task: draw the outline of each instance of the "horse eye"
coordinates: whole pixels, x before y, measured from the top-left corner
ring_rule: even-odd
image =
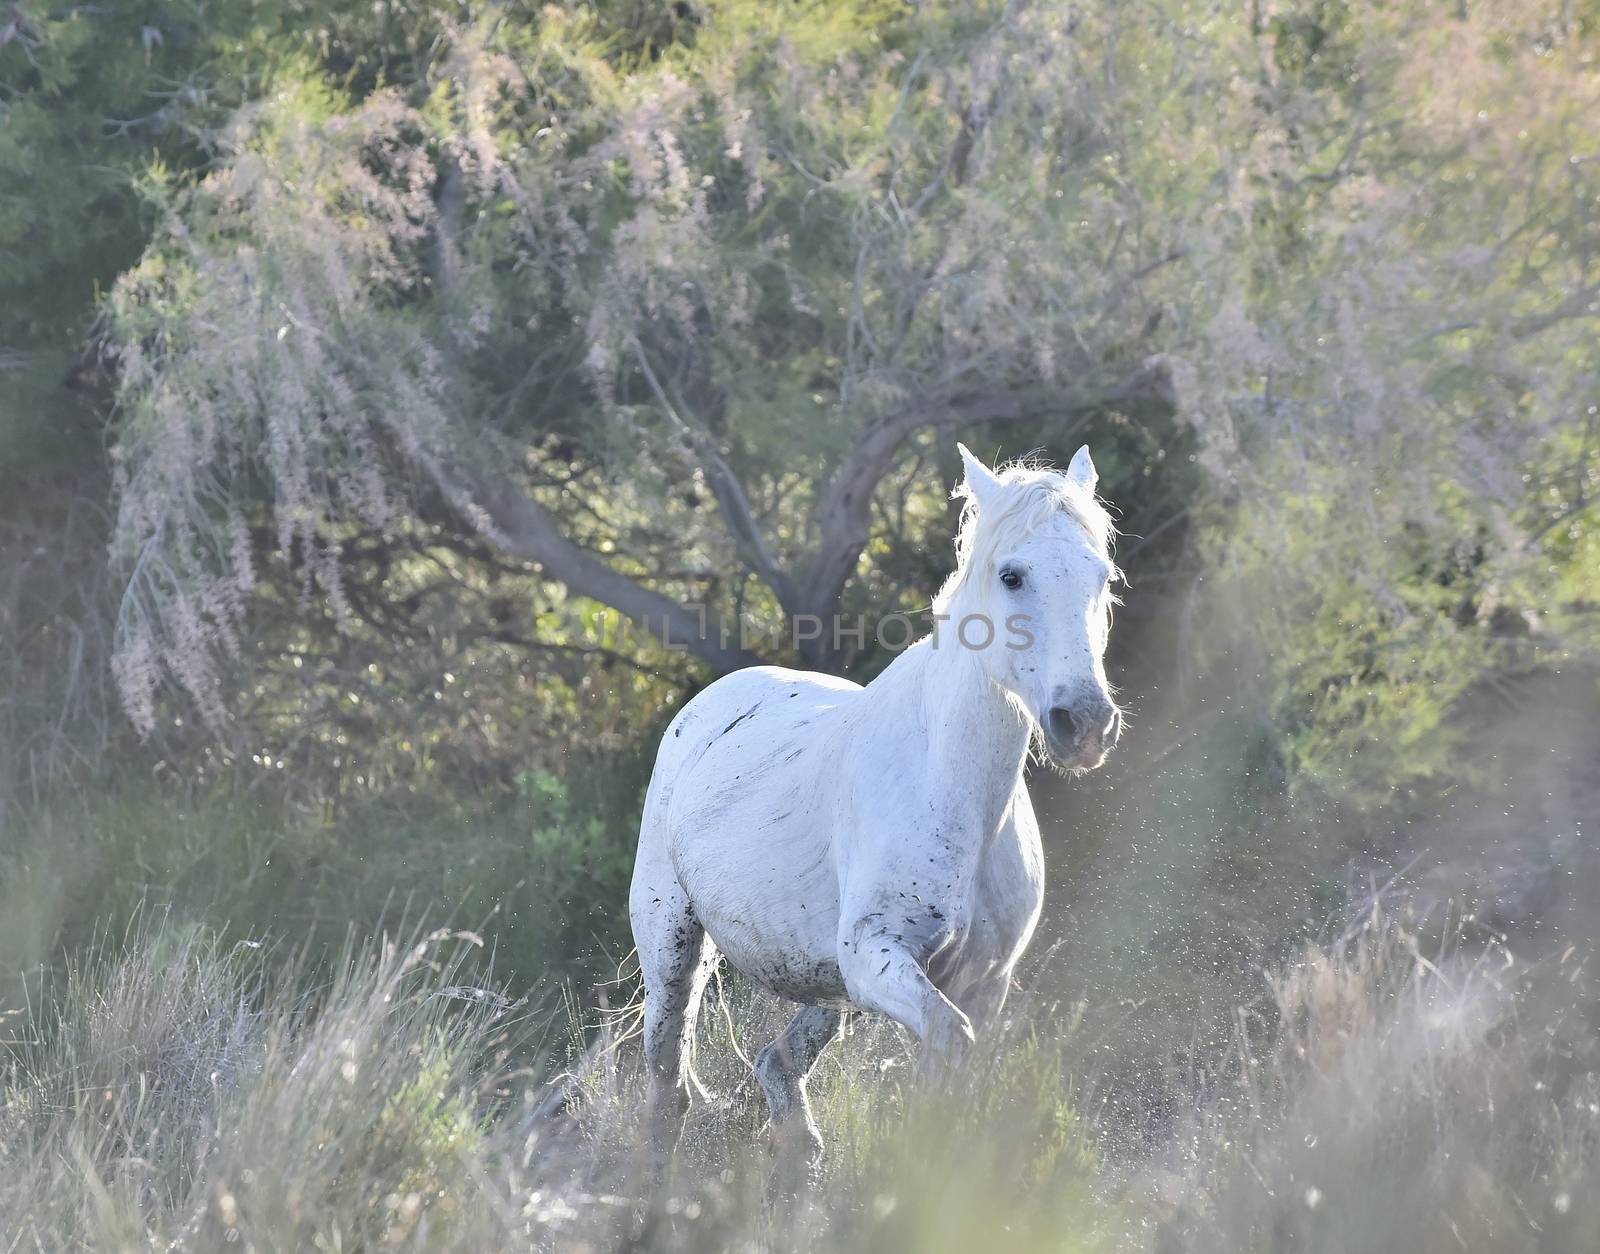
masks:
[[[1001,582],[1008,590],[1015,590],[1021,587],[1023,580],[1021,573],[1011,568],[1005,568],[1000,573]]]

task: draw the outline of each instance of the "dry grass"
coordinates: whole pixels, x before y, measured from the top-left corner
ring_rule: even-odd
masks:
[[[1269,976],[1273,1030],[1254,1043],[1241,1034],[1235,1076],[1174,1135],[1165,1165],[1182,1181],[1168,1193],[1173,1248],[1200,1251],[1338,1250],[1485,1251],[1588,1249],[1600,1214],[1591,1199],[1597,1165],[1592,1152],[1600,1114],[1594,1103],[1596,1055],[1581,962],[1573,953],[1525,969],[1502,944],[1424,946],[1413,932],[1373,911],[1354,932]]]
[[[695,1103],[680,1154],[662,1188],[651,1190],[635,1136],[643,1080],[624,1014],[615,1017],[572,1076],[579,1099],[567,1115],[535,1116],[544,1085],[525,1064],[540,1048],[538,1026],[495,994],[461,985],[462,959],[476,938],[449,932],[349,951],[328,976],[246,946],[227,947],[176,926],[148,926],[65,971],[11,1034],[0,1124],[0,1249],[612,1249],[638,1243],[660,1249],[1148,1250],[1152,1251],[1587,1250],[1600,1222],[1595,1203],[1600,1104],[1580,963],[1574,955],[1525,972],[1499,947],[1425,947],[1401,925],[1370,915],[1355,931],[1269,976],[1269,1012],[1241,1021],[1231,1070],[1191,1086],[1181,1118],[1130,1137],[1100,1099],[1118,1076],[1095,1071],[1095,1011],[1023,1000],[1006,1032],[951,1092],[933,1096],[911,1085],[908,1042],[890,1025],[862,1020],[818,1067],[812,1094],[831,1146],[825,1171],[810,1193],[779,1214],[762,1204],[765,1164],[761,1105],[741,1061],[777,1028],[783,1008],[736,986],[708,1001],[697,1068],[710,1096]]]

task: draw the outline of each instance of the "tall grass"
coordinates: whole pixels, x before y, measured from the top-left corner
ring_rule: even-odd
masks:
[[[495,1023],[501,1003],[452,988],[457,960],[435,957],[449,935],[429,936],[406,948],[387,943],[347,955],[330,981],[297,981],[295,964],[274,969],[250,949],[160,927],[69,966],[44,1008],[13,1043],[1,1125],[0,1215],[9,1248],[216,1249],[241,1240],[245,1249],[368,1248],[406,1237],[420,1248],[437,1248],[474,1225],[488,1125],[508,1091],[491,1087],[504,1032]]]
[[[1175,1247],[1198,1251],[1274,1250],[1562,1251],[1594,1248],[1600,1215],[1593,1198],[1600,1107],[1595,1104],[1597,1053],[1582,961],[1572,952],[1525,970],[1501,944],[1459,945],[1448,928],[1431,953],[1408,927],[1372,913],[1356,931],[1270,975],[1272,1030],[1254,1043],[1241,1033],[1235,1074],[1175,1132],[1165,1156],[1182,1181],[1170,1196]]]
[[[356,947],[318,968],[170,922],[150,923],[63,969],[9,1026],[0,1127],[0,1249],[339,1250],[664,1249],[1304,1251],[1591,1250],[1600,1225],[1600,1087],[1582,963],[1573,953],[1525,972],[1499,945],[1424,944],[1401,923],[1369,913],[1354,929],[1268,975],[1264,1010],[1240,1018],[1229,1066],[1202,1076],[1175,1063],[1173,1084],[1187,1095],[1179,1113],[1162,1127],[1120,1127],[1095,1007],[1020,998],[1006,1028],[950,1090],[931,1094],[913,1084],[908,1040],[890,1025],[862,1018],[818,1066],[810,1091],[830,1147],[822,1173],[792,1205],[768,1206],[762,1105],[743,1061],[781,1025],[783,1006],[734,984],[707,1000],[697,1070],[707,1094],[695,1101],[677,1158],[658,1186],[638,1147],[642,1073],[625,1012],[614,1015],[572,1070],[569,1109],[552,1114],[542,1026],[498,992],[462,982],[477,938],[455,932]]]

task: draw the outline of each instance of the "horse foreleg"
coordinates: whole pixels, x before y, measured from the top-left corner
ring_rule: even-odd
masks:
[[[900,936],[881,928],[861,926],[848,929],[840,949],[840,967],[852,1003],[890,1017],[916,1034],[923,1045],[921,1070],[926,1079],[939,1083],[958,1065],[975,1038],[969,1017],[932,983],[921,960]]]
[[[804,1090],[807,1077],[825,1048],[837,1037],[843,1019],[839,1011],[808,1005],[799,1011],[782,1034],[760,1052],[753,1068],[764,1091],[769,1109],[774,1160],[768,1195],[777,1198],[792,1192],[821,1159],[823,1144]]]

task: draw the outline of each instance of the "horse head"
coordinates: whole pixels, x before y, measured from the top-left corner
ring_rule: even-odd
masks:
[[[988,646],[974,650],[993,681],[1011,694],[1037,730],[1044,756],[1061,770],[1091,770],[1101,765],[1121,734],[1122,715],[1103,671],[1115,595],[1111,585],[1120,575],[1109,553],[1114,530],[1108,513],[1095,496],[1096,472],[1087,447],[1080,448],[1065,472],[1021,463],[993,471],[960,445],[966,478],[955,494],[966,499],[957,540],[958,568],[935,601],[935,610],[957,620],[979,615],[992,629],[983,635]],[[963,632],[963,645],[978,633]]]

